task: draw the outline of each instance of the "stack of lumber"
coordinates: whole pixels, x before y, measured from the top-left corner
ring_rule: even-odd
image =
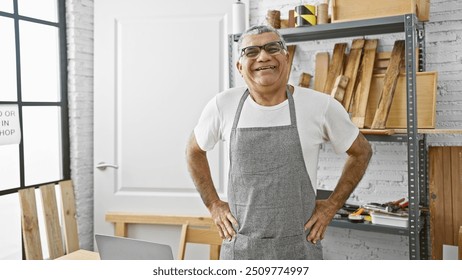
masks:
[[[359,128],[368,128],[376,130],[407,127],[407,111],[406,78],[404,58],[405,52],[405,44],[403,40],[396,41],[391,52],[377,52],[378,44],[378,39],[353,39],[348,53],[348,43],[344,42],[335,44],[331,55],[327,52],[320,52],[316,53],[314,84],[313,89],[329,94],[341,103],[350,114],[352,122]],[[437,72],[418,72],[416,76],[416,93],[418,118],[417,122],[419,128],[435,128],[436,84]]]

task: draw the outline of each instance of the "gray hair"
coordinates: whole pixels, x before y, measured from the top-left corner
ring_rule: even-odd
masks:
[[[241,50],[242,42],[245,37],[251,35],[255,35],[270,32],[275,33],[279,38],[279,39],[282,43],[284,49],[287,50],[286,42],[285,41],[282,36],[279,32],[277,32],[279,31],[271,26],[265,25],[256,25],[258,26],[253,26],[247,29],[240,37],[238,41],[238,47],[239,53]]]

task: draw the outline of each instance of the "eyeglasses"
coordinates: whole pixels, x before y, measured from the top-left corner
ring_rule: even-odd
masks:
[[[246,47],[241,50],[241,57],[244,56],[248,58],[257,58],[263,48],[268,54],[274,55],[280,52],[284,49],[285,49],[281,41],[273,41],[275,42],[270,42],[262,46],[252,46]]]

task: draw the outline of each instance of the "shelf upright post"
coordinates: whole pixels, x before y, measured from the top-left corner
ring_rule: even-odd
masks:
[[[423,72],[426,71],[426,50],[425,35],[425,31],[424,24],[422,21],[418,26],[418,35],[417,40],[418,38],[419,52],[419,72]]]
[[[427,152],[426,135],[422,134],[419,143],[419,167],[420,189],[420,199],[422,206],[428,209],[429,204],[428,193],[428,171]],[[423,212],[421,216],[423,220],[422,226],[423,226],[420,232],[420,259],[428,259],[429,251],[428,253],[429,243],[429,232],[430,234],[429,225],[429,212]]]
[[[407,130],[408,170],[408,183],[409,205],[409,259],[414,260],[420,258],[420,219],[419,210],[420,202],[419,179],[419,141],[417,132],[418,124],[417,126],[416,93],[416,47],[417,29],[416,18],[414,14],[407,14],[404,16],[405,26],[405,57],[406,77],[407,101]]]
[[[428,193],[428,173],[427,148],[426,135],[422,133],[419,143],[419,167],[420,189],[420,201],[422,206],[428,209],[429,204]],[[424,22],[417,22],[417,39],[419,52],[418,55],[418,71],[422,72],[426,71],[426,52],[425,31],[425,27]],[[424,219],[423,223],[419,223],[423,226],[420,232],[420,259],[428,259],[429,254],[428,250],[429,246],[430,233],[429,226],[429,212],[425,212],[420,216]]]

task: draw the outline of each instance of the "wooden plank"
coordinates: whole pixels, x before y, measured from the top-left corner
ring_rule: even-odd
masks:
[[[49,184],[40,187],[44,217],[47,239],[49,255],[50,259],[55,259],[64,255],[63,239],[62,234],[59,217],[58,210],[56,195],[55,186],[54,184]]]
[[[80,249],[71,253],[58,258],[55,260],[100,260],[100,256],[98,252],[91,251]]]
[[[218,230],[215,226],[207,228],[195,228],[185,224],[182,227],[179,249],[178,259],[183,260],[185,255],[185,251],[187,243],[204,244],[210,245],[210,260],[219,260],[219,252],[223,241],[219,235]]]
[[[416,13],[416,0],[389,0],[385,1],[381,0],[376,0],[360,1],[360,5],[358,0],[331,0],[332,8],[332,22],[339,22],[383,17]]]
[[[450,245],[461,245],[459,238],[459,232],[462,225],[462,206],[459,204],[462,199],[462,147],[450,146],[442,147],[430,147],[429,151],[430,167],[429,177],[430,187],[430,225],[432,241],[432,259],[442,259],[442,251],[443,244]]]
[[[416,12],[417,16],[420,21],[429,21],[430,7],[430,0],[417,0],[416,5],[417,3],[417,8]]]
[[[310,81],[312,77],[310,74],[306,73],[301,73],[299,80],[298,86],[302,87],[309,88],[310,85]]]
[[[334,47],[331,63],[329,64],[329,68],[325,85],[323,91],[325,93],[329,93],[331,92],[334,85],[335,80],[338,76],[342,74],[343,70],[345,50],[346,50],[347,44],[345,43],[336,43]]]
[[[437,82],[437,72],[416,72],[417,118],[417,124],[419,129],[426,129],[424,133],[457,133],[457,130],[434,130],[436,119],[436,104]],[[406,78],[405,74],[400,74],[397,83],[392,103],[386,124],[386,128],[403,129],[407,127],[407,106],[406,83]],[[383,86],[384,74],[375,74],[372,79],[366,111],[366,115],[364,127],[371,127],[380,96]]]
[[[188,224],[183,224],[182,227],[180,238],[178,256],[178,260],[184,260],[186,245],[186,237],[188,229]]]
[[[375,56],[378,43],[378,39],[373,39],[371,40],[366,40],[363,53],[364,52],[361,64],[359,80],[354,95],[352,106],[350,106],[350,111],[352,114],[352,122],[359,128],[363,128],[365,120],[369,91],[371,83],[373,70],[373,65],[375,60]]]
[[[386,127],[386,123],[392,103],[395,90],[401,65],[403,60],[405,44],[404,40],[397,40],[394,45],[391,56],[389,65],[385,74],[384,79],[384,86],[383,86],[378,105],[371,128],[374,129],[383,129]]]
[[[460,129],[418,129],[418,133],[425,134],[450,134],[454,135],[457,134],[462,134],[462,130]],[[407,130],[405,129],[394,129],[396,133],[402,133],[400,134],[407,133]]]
[[[453,222],[452,220],[453,228],[453,238],[454,242],[453,245],[457,245],[462,246],[462,244],[458,243],[458,234],[460,226],[462,226],[462,147],[450,146],[451,162],[451,172],[452,202],[453,210],[452,208],[453,216]]]
[[[326,82],[328,73],[329,65],[329,53],[327,52],[319,52],[316,54],[315,67],[314,86],[314,90],[319,91],[323,93]]]
[[[454,244],[453,227],[453,214],[452,210],[453,206],[452,201],[452,185],[451,175],[452,177],[451,170],[451,153],[449,147],[443,147],[443,171],[442,169],[443,177],[443,203],[444,223],[443,240],[443,244],[451,245]]]
[[[37,207],[36,208],[35,188],[28,188],[26,189],[22,189],[18,191],[19,198],[20,200],[22,229],[24,248],[25,255],[27,260],[42,260],[43,258],[38,220]]]
[[[212,245],[214,244],[210,245],[209,259],[212,260],[219,260],[220,257],[221,245]]]
[[[63,215],[64,227],[65,244],[66,250],[66,254],[68,254],[79,249],[80,249],[76,216],[76,211],[74,189],[71,180],[67,180],[59,182],[61,193],[61,198]]]
[[[341,76],[338,76],[334,84],[334,87],[331,92],[331,96],[341,103],[342,103],[343,99],[344,99],[345,89],[349,83],[349,78],[343,75],[339,75]]]
[[[201,216],[182,216],[160,215],[149,213],[140,213],[118,212],[108,212],[105,217],[106,221],[114,223],[139,224],[148,224],[171,225],[181,225],[186,224],[197,226],[212,226],[216,225],[211,217]]]
[[[458,259],[461,260],[462,260],[462,226],[459,227],[458,240]]]
[[[349,80],[348,84],[345,90],[344,97],[343,96],[342,104],[347,112],[351,104],[352,97],[353,97],[354,88],[356,84],[361,57],[365,41],[364,39],[355,39],[352,43],[351,49],[347,60],[345,69],[344,74]]]
[[[376,59],[374,63],[374,74],[385,74],[388,66],[389,65],[389,61],[391,57],[391,52],[378,52],[376,55]],[[400,74],[405,72],[406,71],[405,67],[405,63],[402,63],[401,67],[400,68]],[[419,59],[415,60],[416,69],[419,69]],[[419,56],[419,50],[420,49],[416,48],[416,56],[414,57],[418,58]]]
[[[288,27],[291,28],[295,27],[295,19],[294,10],[289,10],[288,15]]]
[[[371,130],[373,129],[360,129],[360,132],[365,135],[391,135],[395,134],[395,130],[391,129]]]
[[[116,222],[114,227],[115,235],[115,236],[124,237],[128,237],[128,228],[126,223],[122,222]]]
[[[444,196],[443,187],[444,183],[443,172],[443,147],[429,147],[429,180],[430,202],[430,231],[432,254],[432,259],[438,260],[442,260],[443,235],[442,233],[444,229]]]

